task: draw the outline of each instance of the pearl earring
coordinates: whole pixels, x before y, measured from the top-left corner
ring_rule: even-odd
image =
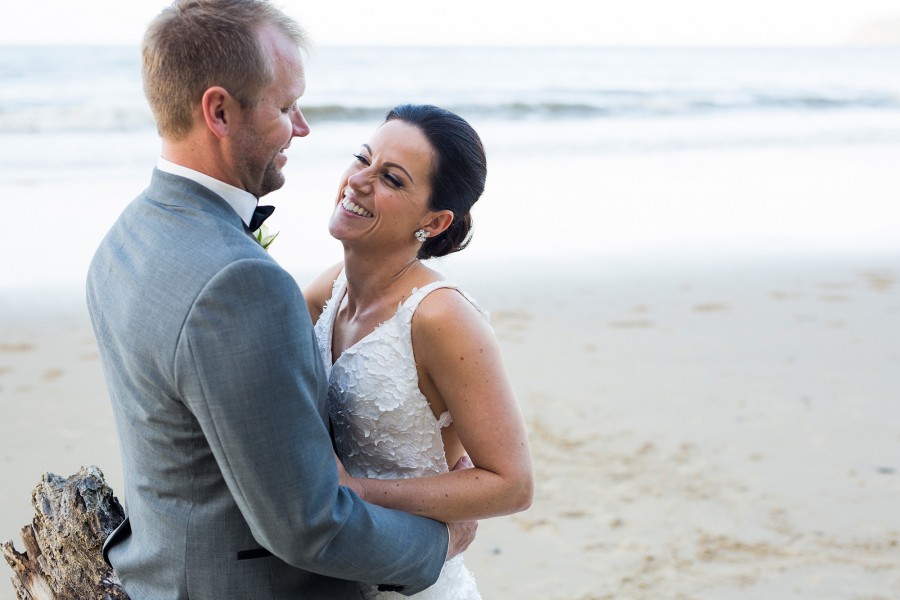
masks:
[[[429,234],[423,229],[419,229],[419,230],[414,233],[416,234],[414,234],[416,238],[420,243],[424,243],[428,237]]]

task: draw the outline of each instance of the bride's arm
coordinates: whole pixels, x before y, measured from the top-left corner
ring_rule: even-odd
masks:
[[[498,344],[490,327],[472,305],[457,292],[448,289],[435,291],[423,300],[414,316],[412,331],[416,361],[427,375],[420,385],[433,403],[432,390],[439,396],[438,405],[443,404],[453,417],[453,427],[475,467],[455,470],[445,474],[414,479],[396,480],[356,479],[349,485],[369,502],[446,522],[466,521],[518,512],[530,507],[533,491],[531,459],[523,420],[504,367]]]

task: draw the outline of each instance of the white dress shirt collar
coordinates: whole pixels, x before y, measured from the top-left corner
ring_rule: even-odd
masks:
[[[222,197],[235,211],[248,227],[258,201],[255,196],[246,191],[189,168],[174,163],[160,156],[156,165],[160,171],[187,178],[205,187]]]

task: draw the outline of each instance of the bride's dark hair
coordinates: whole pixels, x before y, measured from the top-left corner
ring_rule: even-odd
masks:
[[[434,151],[430,171],[431,194],[428,207],[433,211],[450,210],[453,214],[453,221],[448,229],[439,235],[428,239],[422,245],[416,257],[423,259],[443,256],[461,250],[467,246],[472,236],[472,218],[469,211],[484,191],[487,171],[485,150],[479,136],[467,121],[450,111],[431,105],[417,105],[405,104],[394,108],[386,115],[385,122],[399,120],[414,126],[422,132]]]

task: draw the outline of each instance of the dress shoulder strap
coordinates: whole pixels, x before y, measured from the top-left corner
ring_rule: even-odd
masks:
[[[332,299],[334,299],[336,295],[341,295],[346,285],[346,274],[344,269],[341,269],[338,275],[333,282],[332,293]]]
[[[402,307],[405,311],[407,315],[407,319],[411,320],[413,314],[422,300],[435,290],[445,288],[455,290],[468,300],[485,319],[489,322],[489,313],[480,307],[476,301],[456,284],[448,281],[439,280],[428,284],[420,288],[414,288],[409,298],[403,303]]]
[[[319,319],[327,318],[333,320],[330,316],[340,304],[346,289],[346,278],[345,273],[342,269],[337,277],[333,282],[332,289],[332,293],[329,299],[326,301]]]

